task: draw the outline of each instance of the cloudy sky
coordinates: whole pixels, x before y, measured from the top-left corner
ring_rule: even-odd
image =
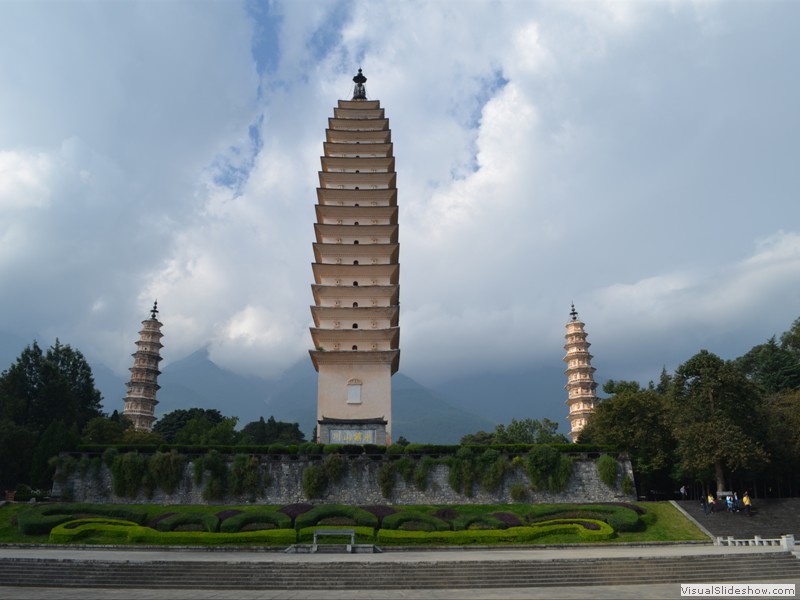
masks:
[[[363,66],[370,98],[380,100],[390,120],[397,159],[401,252],[401,371],[427,384],[500,367],[563,367],[563,334],[572,301],[586,323],[600,378],[652,379],[704,348],[730,359],[788,328],[800,314],[800,2],[335,1],[1,1],[0,19],[0,330],[50,343],[56,336],[124,374],[142,321],[157,297],[164,327],[165,364],[206,345],[214,362],[229,368],[270,377],[308,355],[317,172],[325,128],[337,99],[349,97],[356,68]]]

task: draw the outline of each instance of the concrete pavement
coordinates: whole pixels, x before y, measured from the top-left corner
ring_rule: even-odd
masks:
[[[243,551],[200,551],[189,549],[150,550],[122,549],[24,547],[0,546],[0,557],[141,562],[164,561],[210,561],[280,563],[297,562],[377,562],[549,560],[564,558],[635,557],[678,556],[709,554],[769,553],[782,551],[775,547],[722,547],[703,544],[668,545],[592,546],[514,550],[485,549],[390,552],[379,554],[291,554]],[[0,598],[56,600],[91,600],[98,599],[121,600],[151,600],[166,598],[173,600],[257,600],[323,598],[327,600],[396,599],[456,600],[544,598],[575,599],[680,598],[679,583],[649,585],[626,585],[556,588],[552,587],[434,590],[331,590],[321,591],[244,590],[228,591],[196,589],[183,590],[51,588],[0,587]],[[800,591],[800,581],[784,581],[780,583],[794,583]],[[762,583],[779,583],[775,581],[766,581]]]

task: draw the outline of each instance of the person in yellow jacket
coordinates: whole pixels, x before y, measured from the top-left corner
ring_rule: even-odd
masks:
[[[743,506],[744,504],[745,511],[748,516],[752,516],[751,512],[751,508],[752,504],[749,495],[748,491],[745,491],[742,500]]]

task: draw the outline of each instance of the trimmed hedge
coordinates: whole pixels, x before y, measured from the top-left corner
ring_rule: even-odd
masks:
[[[33,507],[19,512],[17,516],[17,526],[19,531],[26,535],[41,535],[49,533],[53,527],[76,519],[76,515],[90,515],[98,517],[115,518],[134,522],[138,524],[144,524],[147,518],[147,513],[109,505],[77,504],[52,504]]]
[[[400,512],[384,517],[381,525],[382,529],[399,530],[404,523],[418,521],[431,526],[434,531],[447,531],[451,530],[450,525],[445,521],[436,517],[420,512],[410,510]]]
[[[535,527],[513,527],[503,530],[470,530],[429,532],[405,531],[382,529],[377,532],[377,543],[388,545],[455,545],[508,543],[523,544],[553,534],[578,534],[583,540],[593,542],[611,539],[614,535],[613,529],[607,524],[601,521],[585,520],[598,526],[598,530],[590,530],[578,523],[548,523]]]
[[[503,530],[508,528],[507,523],[489,514],[485,514],[481,515],[467,515],[456,518],[453,522],[453,530],[457,531],[469,529],[472,524],[484,524],[490,526],[491,529]]]
[[[172,515],[159,521],[155,525],[155,529],[161,532],[173,532],[177,527],[185,525],[201,525],[208,532],[215,532],[219,531],[220,525],[220,519],[214,514],[205,512],[195,511],[194,512],[178,513]]]
[[[275,546],[288,546],[296,543],[296,532],[291,529],[278,529],[236,533],[179,532],[162,532],[146,527],[131,528],[127,542],[158,545],[205,545],[209,546],[228,545],[257,544]]]
[[[335,504],[330,505],[320,505],[296,517],[295,522],[295,529],[299,530],[310,527],[316,526],[323,519],[337,517],[351,518],[358,526],[374,528],[378,528],[378,520],[377,516],[363,509],[357,507]]]
[[[309,543],[313,542],[313,534],[317,529],[334,530],[354,530],[356,538],[356,543],[374,543],[375,539],[375,529],[370,527],[360,526],[351,527],[345,526],[327,526],[323,527],[306,527],[297,531],[297,543]],[[344,534],[341,536],[325,536],[318,539],[319,542],[338,544],[350,542],[350,535]]]
[[[274,511],[260,510],[254,510],[241,513],[224,520],[219,527],[219,531],[223,533],[236,533],[240,532],[241,528],[249,524],[256,523],[268,523],[274,525],[280,529],[292,529],[292,521],[290,517],[284,513]]]
[[[136,523],[131,521],[100,518],[88,518],[84,519],[72,520],[56,526],[50,531],[49,543],[62,544],[72,543],[94,534],[101,534],[106,538],[126,541],[131,528],[141,527]]]

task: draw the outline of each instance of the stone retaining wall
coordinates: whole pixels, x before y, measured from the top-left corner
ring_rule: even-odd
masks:
[[[255,497],[236,497],[226,494],[221,500],[210,503],[283,505],[305,502],[317,504],[338,503],[355,505],[392,504],[410,505],[421,504],[493,504],[514,503],[510,489],[518,483],[528,487],[526,503],[607,502],[636,501],[636,493],[624,494],[620,488],[624,476],[634,479],[630,460],[620,458],[616,487],[612,490],[601,480],[593,460],[584,455],[574,458],[573,473],[566,489],[559,493],[531,490],[528,478],[522,467],[510,467],[497,493],[488,493],[476,483],[472,497],[455,492],[448,483],[449,467],[445,464],[437,464],[431,467],[424,492],[395,473],[393,490],[389,499],[382,496],[377,473],[390,457],[345,457],[347,465],[340,482],[329,483],[324,493],[318,498],[306,498],[303,491],[303,472],[308,466],[322,464],[321,458],[300,456],[286,457],[261,456],[259,468],[269,479],[269,485]],[[88,472],[82,476],[78,470],[65,478],[57,476],[63,483],[54,485],[52,494],[79,502],[179,504],[209,504],[202,496],[202,484],[198,486],[193,481],[193,464],[190,460],[186,465],[182,479],[175,492],[169,495],[157,488],[149,498],[142,491],[134,498],[116,496],[113,492],[111,472],[104,464],[98,478]],[[228,473],[232,460],[231,456],[228,460]]]

